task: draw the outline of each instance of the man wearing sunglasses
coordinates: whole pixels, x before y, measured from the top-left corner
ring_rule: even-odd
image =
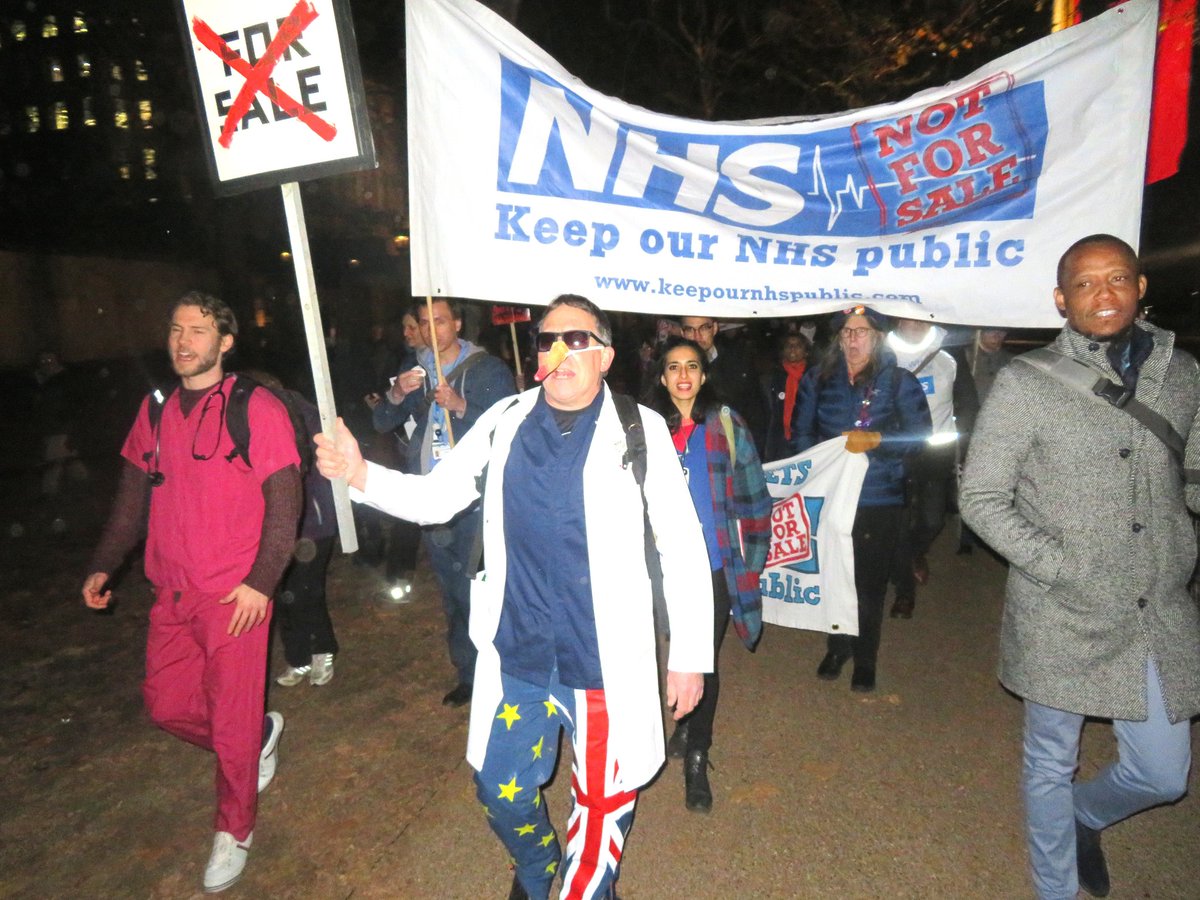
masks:
[[[112,600],[109,577],[136,546],[146,520],[145,571],[157,594],[150,616],[143,692],[149,718],[169,733],[216,753],[218,800],[214,843],[203,881],[205,892],[223,891],[241,877],[253,835],[258,795],[273,779],[283,719],[277,712],[263,716],[271,597],[292,554],[301,507],[301,482],[294,430],[285,406],[266,390],[253,390],[246,409],[253,442],[253,465],[236,454],[224,415],[234,378],[223,373],[224,358],[233,348],[238,325],[231,309],[217,298],[193,291],[176,302],[169,325],[168,352],[181,386],[165,399],[157,424],[151,424],[150,397],[144,402],[122,449],[124,460],[114,507],[82,588],[84,602],[92,609],[105,609]]]
[[[645,521],[649,518],[659,551],[671,637],[666,693],[677,720],[695,708],[713,657],[711,581],[704,540],[666,425],[660,416],[641,407],[646,453],[644,499],[631,465],[630,447],[611,393],[602,380],[614,360],[608,316],[585,298],[567,294],[553,301],[538,327],[538,387],[491,407],[472,432],[427,477],[404,475],[364,462],[352,437],[339,423],[336,443],[318,436],[318,466],[327,477],[347,477],[353,498],[404,518],[441,522],[483,495],[484,539],[487,567],[472,583],[471,635],[479,648],[467,751],[488,822],[517,864],[510,897],[546,899],[557,875],[563,898],[607,897],[613,887],[639,788],[653,778],[664,762],[664,742],[657,682],[651,589],[645,562]],[[554,773],[559,735],[564,727],[573,742],[574,809],[563,855],[540,790]]]

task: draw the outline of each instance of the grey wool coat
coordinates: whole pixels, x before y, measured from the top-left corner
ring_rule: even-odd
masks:
[[[1000,372],[977,421],[964,473],[960,502],[963,520],[1010,562],[1001,632],[999,680],[1022,698],[1060,710],[1106,718],[1145,720],[1147,713],[1145,674],[1148,656],[1156,663],[1169,716],[1174,723],[1200,712],[1200,612],[1186,587],[1196,559],[1196,534],[1187,510],[1180,468],[1161,441],[1126,413],[1097,398],[1086,396],[1018,359]],[[1137,382],[1136,399],[1165,416],[1186,440],[1200,408],[1200,370],[1194,357],[1173,349],[1174,334],[1139,322],[1155,343]],[[1066,326],[1051,347],[1120,382],[1106,355],[1106,344],[1091,341]]]

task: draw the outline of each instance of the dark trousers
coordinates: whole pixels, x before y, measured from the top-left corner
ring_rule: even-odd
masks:
[[[417,557],[421,539],[421,527],[415,523],[400,519],[392,519],[386,555],[386,577],[390,582],[400,578],[411,579],[415,570]]]
[[[953,445],[948,449],[940,447],[924,451],[913,466],[908,483],[909,506],[901,520],[892,567],[891,582],[895,587],[897,598],[914,599],[916,586],[913,571],[913,560],[926,554],[943,529],[955,487]]]
[[[858,636],[842,635],[830,635],[827,644],[829,651],[845,658],[853,657],[856,668],[874,669],[880,644],[884,602],[897,539],[905,509],[900,506],[858,507],[852,533],[858,606],[859,632]]]
[[[701,750],[706,751],[711,748],[713,727],[720,689],[719,666],[718,659],[719,653],[730,618],[731,604],[723,568],[712,571],[714,622],[714,643],[713,672],[704,674],[703,696],[697,706],[683,721],[687,722],[687,751]]]
[[[426,527],[422,532],[425,546],[442,591],[444,611],[447,623],[447,636],[450,658],[456,670],[459,683],[472,684],[476,657],[476,649],[469,635],[470,589],[472,558],[482,520],[481,507],[477,504],[443,525]]]
[[[314,654],[339,652],[326,602],[326,577],[335,535],[312,542],[316,554],[307,562],[295,557],[284,576],[275,611],[286,661],[294,668],[309,665]]]

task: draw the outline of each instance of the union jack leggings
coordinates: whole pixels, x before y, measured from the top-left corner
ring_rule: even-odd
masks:
[[[491,827],[511,854],[520,883],[533,900],[548,898],[555,874],[562,874],[561,900],[605,897],[615,882],[626,835],[632,823],[637,792],[614,789],[617,761],[610,756],[608,745],[608,715],[604,690],[578,690],[561,685],[555,670],[547,687],[502,674],[503,697],[497,708],[482,769],[475,776],[477,794]],[[560,730],[566,728],[575,754],[572,770],[573,807],[568,823],[564,861],[541,791],[556,767]]]

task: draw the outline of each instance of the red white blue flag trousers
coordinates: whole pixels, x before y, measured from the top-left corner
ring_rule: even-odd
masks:
[[[513,859],[519,881],[533,900],[548,898],[555,875],[562,874],[561,900],[606,897],[615,881],[626,835],[632,823],[637,791],[625,791],[614,788],[618,764],[609,751],[609,720],[604,690],[577,690],[561,685],[555,671],[547,687],[502,674],[503,698],[497,707],[482,769],[475,776],[478,796],[485,809],[490,827],[501,839]],[[560,729],[567,729],[575,755],[572,771],[573,808],[568,824],[564,859],[540,788],[551,779],[556,766]]]

